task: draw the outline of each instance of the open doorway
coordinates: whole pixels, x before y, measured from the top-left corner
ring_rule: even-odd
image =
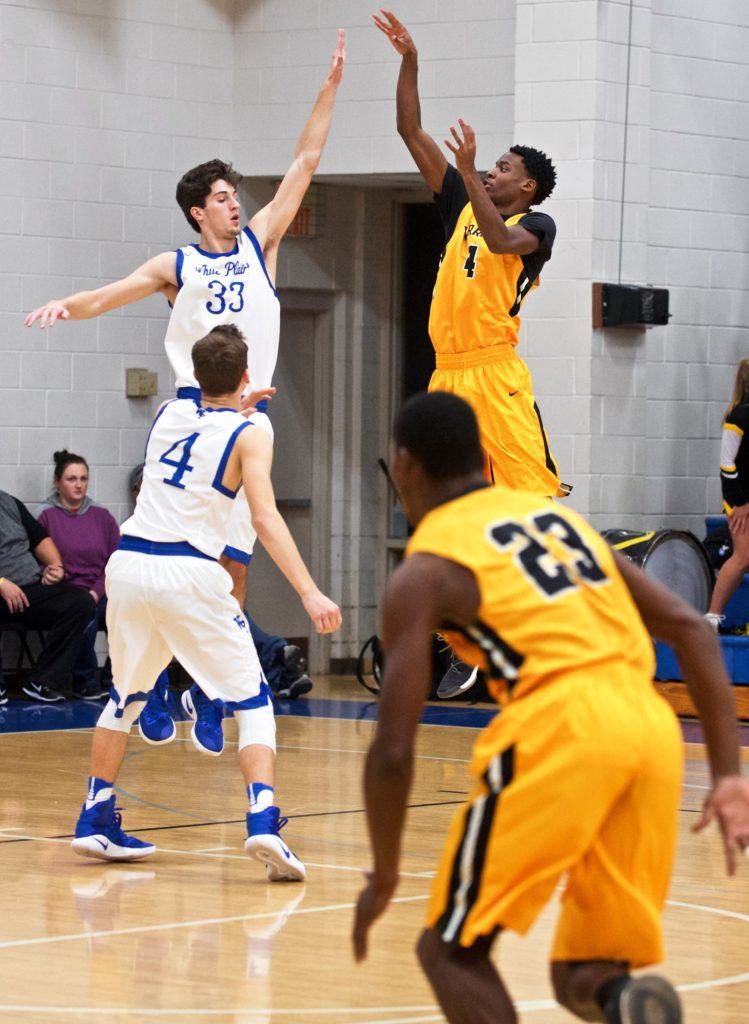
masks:
[[[328,356],[331,330],[326,297],[295,292],[281,296],[281,342],[274,382],[278,391],[269,408],[275,435],[272,478],[278,506],[313,577],[322,589],[326,591],[330,550],[329,511],[329,468],[330,434]],[[328,671],[327,638],[318,637],[296,594],[260,544],[256,544],[248,575],[247,608],[251,616],[264,630],[284,637],[301,648],[312,672]]]

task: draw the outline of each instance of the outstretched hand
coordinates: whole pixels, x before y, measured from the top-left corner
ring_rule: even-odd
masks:
[[[53,300],[36,309],[32,313],[28,314],[24,321],[25,326],[30,327],[35,321],[39,320],[40,329],[49,326],[53,326],[58,319],[68,320],[70,315],[68,310],[58,300]]]
[[[365,876],[367,880],[367,884],[360,894],[357,902],[352,937],[355,961],[360,962],[366,959],[368,951],[368,937],[369,931],[373,924],[387,909],[397,884],[397,879],[393,884],[383,885],[377,882],[372,872],[367,872]]]
[[[734,775],[719,779],[706,799],[700,819],[693,827],[693,832],[701,832],[714,818],[717,822],[721,833],[724,849],[727,874],[734,875],[736,868],[736,849],[749,851],[749,779]]]
[[[459,118],[458,123],[462,133],[462,137],[452,125],[450,131],[454,141],[445,140],[445,145],[455,157],[456,167],[460,174],[463,175],[475,172],[476,145],[475,134],[471,126]]]
[[[408,53],[417,54],[416,47],[408,31],[392,12],[381,9],[382,19],[376,15],[372,15],[375,25],[386,35],[397,52],[402,56]]]
[[[338,40],[336,49],[332,57],[331,62],[326,81],[326,84],[339,85],[341,81],[345,62],[345,29],[338,29]]]

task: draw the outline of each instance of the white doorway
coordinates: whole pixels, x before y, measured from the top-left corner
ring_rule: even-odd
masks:
[[[278,393],[268,406],[276,437],[272,477],[278,505],[303,557],[315,580],[325,592],[329,586],[330,520],[329,456],[331,444],[330,390],[331,308],[332,297],[319,293],[291,290],[281,294],[281,330],[278,365],[273,379]],[[318,637],[297,596],[261,546],[257,543],[248,574],[247,608],[252,618],[267,632],[279,634],[307,648],[310,672],[323,672],[329,670],[328,639]]]

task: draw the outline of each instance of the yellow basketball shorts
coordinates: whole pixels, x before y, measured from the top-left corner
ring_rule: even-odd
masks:
[[[676,842],[678,805],[682,776],[682,745],[677,721],[668,704],[646,683],[627,680],[625,670],[604,666],[597,675],[586,673],[556,682],[509,705],[481,733],[474,748],[475,788],[451,825],[428,909],[426,926],[436,929],[445,941],[467,947],[500,927],[525,934],[566,875],[562,904],[551,958],[556,961],[602,959],[628,962],[634,968],[661,961],[663,954],[660,914],[667,893]]]
[[[456,354],[436,354],[436,367],[429,384],[429,391],[442,390],[459,395],[471,405],[478,419],[481,443],[487,457],[487,476],[492,481],[515,489],[552,497],[557,494],[560,480],[556,463],[551,454],[538,407],[534,399],[530,371],[511,346],[503,345],[497,347]]]

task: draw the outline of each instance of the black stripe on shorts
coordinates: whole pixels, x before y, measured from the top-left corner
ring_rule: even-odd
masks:
[[[490,833],[502,791],[512,782],[515,772],[515,746],[505,750],[492,761],[483,778],[488,790],[481,804],[480,799],[471,805],[466,816],[463,834],[454,859],[446,907],[435,926],[445,941],[450,942],[457,938],[465,921],[477,899],[480,888]]]
[[[547,469],[556,476],[558,477],[559,473],[558,468],[551,454],[546,434],[544,428],[540,411],[538,405],[534,400],[534,410],[537,416],[543,441],[545,456],[545,461]]]

